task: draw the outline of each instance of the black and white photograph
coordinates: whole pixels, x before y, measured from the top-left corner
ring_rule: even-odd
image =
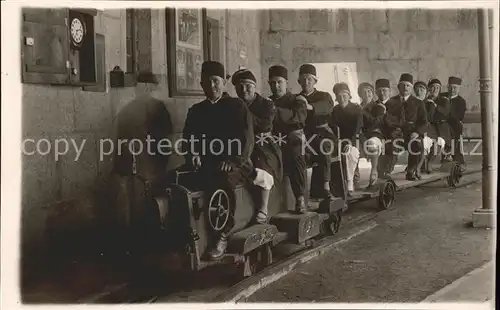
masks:
[[[2,154],[1,271],[2,308],[13,309],[38,305],[114,305],[211,308],[448,309],[496,309],[496,226],[497,210],[499,14],[498,0],[478,1],[129,1],[23,2],[2,0]]]

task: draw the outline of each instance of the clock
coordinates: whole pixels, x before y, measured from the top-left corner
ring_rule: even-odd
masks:
[[[71,20],[70,27],[70,33],[72,42],[75,47],[80,47],[83,41],[85,34],[86,31],[84,22],[79,18],[76,17]]]

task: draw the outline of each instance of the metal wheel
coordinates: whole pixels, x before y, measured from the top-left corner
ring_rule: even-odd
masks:
[[[390,209],[392,206],[394,202],[395,198],[396,187],[394,182],[390,180],[387,181],[383,183],[379,190],[378,205],[380,209],[385,210]]]
[[[459,164],[457,163],[456,163],[451,167],[450,174],[447,178],[447,182],[448,186],[452,188],[456,188],[462,176],[462,172]]]
[[[220,231],[224,228],[227,223],[229,219],[230,212],[230,202],[228,194],[223,189],[217,189],[212,195],[209,202],[208,209],[208,221],[212,228],[216,231]]]
[[[341,222],[342,216],[341,217],[342,210],[340,210],[332,214],[330,214],[330,217],[324,221],[323,222],[320,227],[321,231],[321,234],[324,235],[330,236],[334,235],[339,232]]]

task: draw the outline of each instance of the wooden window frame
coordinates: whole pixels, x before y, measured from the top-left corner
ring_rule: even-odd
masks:
[[[194,90],[181,90],[177,84],[177,78],[176,71],[177,73],[176,44],[176,16],[177,10],[172,8],[165,8],[166,26],[167,57],[168,86],[170,97],[200,97],[204,95],[202,89]],[[202,27],[201,32],[202,37],[201,40],[203,57],[202,62],[210,59],[209,48],[209,38],[207,16],[207,12],[204,7],[201,11],[201,23]]]

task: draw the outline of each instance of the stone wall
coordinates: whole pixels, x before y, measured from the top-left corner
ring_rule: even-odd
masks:
[[[263,70],[274,64],[283,64],[291,71],[290,84],[293,91],[299,91],[299,86],[296,81],[299,66],[304,63],[356,62],[358,83],[365,81],[373,83],[377,78],[389,78],[393,87],[393,94],[397,93],[396,85],[401,73],[406,72],[412,73],[415,79],[427,82],[432,77],[438,77],[445,85],[450,74],[463,77],[462,96],[467,100],[468,110],[479,112],[479,71],[477,18],[475,10],[433,10],[415,9],[413,10],[304,10],[300,11],[278,10],[267,11],[262,17],[263,28],[261,38],[262,66]],[[480,126],[476,124],[466,124],[465,135],[480,137]],[[332,79],[327,76],[319,76],[320,79]]]
[[[23,249],[28,252],[42,250],[59,236],[68,235],[70,231],[86,229],[91,230],[99,220],[100,211],[106,206],[99,204],[98,194],[109,175],[112,164],[111,157],[107,156],[101,161],[99,157],[99,141],[111,135],[113,118],[124,105],[135,97],[139,91],[138,87],[119,88],[108,88],[104,93],[84,91],[80,88],[29,84],[23,84],[22,127],[23,139],[47,139],[53,142],[56,138],[75,139],[77,145],[86,140],[79,160],[75,162],[75,151],[71,152],[55,160],[53,151],[45,156],[37,155],[23,155],[22,196],[22,233]],[[221,58],[230,74],[241,66],[250,67],[259,77],[261,62],[259,40],[260,26],[257,12],[237,10],[226,11],[220,10],[208,10],[208,16],[220,20]],[[168,93],[167,78],[167,53],[165,15],[165,10],[155,9],[152,13],[152,57],[154,72],[160,79],[160,91],[171,116],[174,128],[174,138],[181,132],[189,106],[204,99],[200,97],[186,98],[171,98]],[[96,32],[105,35],[106,57],[106,72],[110,71],[117,65],[126,68],[125,10],[107,10],[99,12],[95,18],[96,24]],[[179,157],[172,157],[167,168],[174,168],[184,161]],[[230,84],[227,89],[234,95],[234,88]],[[27,150],[32,152],[32,144],[27,144]]]

